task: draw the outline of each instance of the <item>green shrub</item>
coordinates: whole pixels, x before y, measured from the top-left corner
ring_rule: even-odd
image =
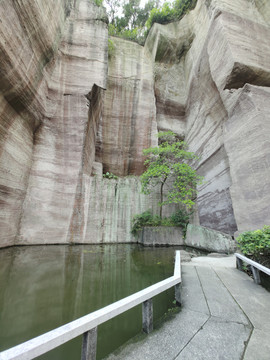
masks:
[[[186,210],[179,209],[179,210],[172,214],[170,218],[174,226],[178,226],[182,228],[184,239],[185,237],[187,228],[187,224],[188,226],[190,216],[193,212],[188,213]]]
[[[167,2],[165,2],[161,8],[155,8],[151,10],[149,17],[146,23],[146,26],[148,30],[149,30],[154,23],[165,24],[170,23],[170,22],[179,20],[190,10],[194,8],[197,2],[197,0],[176,0],[171,4]]]
[[[159,8],[159,1],[153,0],[148,0],[142,9],[139,5],[141,1],[137,0],[133,0],[131,1],[115,1],[111,2],[105,1],[105,3],[109,4],[110,9],[107,8],[109,20],[109,35],[116,36],[137,42],[141,45],[143,45],[151,27],[155,23],[166,24],[181,19],[187,12],[195,7],[197,0],[176,0],[172,2],[166,2]],[[102,4],[102,0],[95,0],[96,4],[100,6]],[[121,12],[121,15],[116,15]]]
[[[131,235],[132,233],[135,237],[138,233],[138,231],[139,231],[145,226],[159,226],[160,224],[161,219],[156,215],[153,216],[150,211],[151,210],[149,210],[134,216],[132,220],[132,224]]]
[[[108,57],[110,58],[114,56],[115,52],[115,43],[110,39],[108,39]]]
[[[107,179],[117,179],[119,178],[115,175],[109,172],[105,172],[107,173],[103,174],[103,177]]]
[[[95,4],[98,6],[102,6],[103,4],[103,0],[94,0]]]
[[[248,231],[243,233],[238,236],[236,240],[239,248],[242,253],[247,256],[255,260],[260,262],[260,259],[267,257],[270,258],[270,226],[264,226],[263,229],[252,231]]]
[[[132,220],[132,226],[131,233],[136,237],[138,233],[143,227],[147,226],[151,226],[155,227],[160,226],[178,226],[183,229],[183,233],[185,236],[187,226],[189,219],[190,214],[183,210],[179,210],[173,214],[169,217],[166,217],[162,218],[158,215],[152,215],[151,211],[149,210],[148,210],[140,214],[134,216]]]
[[[164,3],[163,7],[161,8],[155,8],[151,10],[150,15],[146,23],[146,26],[149,30],[154,23],[166,24],[174,20],[176,20],[176,14],[173,8],[171,8],[169,3]]]

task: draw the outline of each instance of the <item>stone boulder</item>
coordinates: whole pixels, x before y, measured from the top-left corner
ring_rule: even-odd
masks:
[[[211,252],[224,253],[228,254],[230,253],[234,253],[236,249],[236,244],[230,235],[200,226],[193,225],[189,224],[187,230],[185,241],[185,245],[199,249],[204,250]]]

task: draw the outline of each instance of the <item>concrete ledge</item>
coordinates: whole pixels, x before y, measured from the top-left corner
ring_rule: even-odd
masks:
[[[157,246],[184,245],[184,242],[182,230],[178,227],[170,227],[160,226],[158,227],[144,227],[139,233],[139,238],[138,242],[144,245],[145,246]]]
[[[211,252],[228,253],[234,253],[236,250],[236,244],[230,235],[217,231],[207,228],[200,226],[188,224],[187,232],[185,241],[185,245],[199,249],[206,250]]]

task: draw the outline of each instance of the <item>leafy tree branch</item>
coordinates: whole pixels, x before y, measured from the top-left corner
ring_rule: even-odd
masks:
[[[142,192],[149,195],[157,187],[159,187],[160,197],[160,217],[162,217],[162,206],[173,203],[183,205],[190,210],[194,204],[194,200],[196,196],[196,191],[197,185],[203,180],[188,163],[189,162],[197,158],[194,153],[188,151],[186,143],[177,139],[176,134],[169,131],[167,132],[159,132],[158,137],[160,143],[158,147],[151,147],[143,151],[143,154],[148,157],[145,163],[147,170],[141,175]],[[165,183],[167,187],[166,199],[164,201],[164,189]]]

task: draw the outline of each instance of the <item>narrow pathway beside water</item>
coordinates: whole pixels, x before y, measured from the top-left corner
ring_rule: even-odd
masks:
[[[235,256],[220,258],[211,258],[207,257],[193,258],[190,263],[182,263],[182,311],[171,320],[164,323],[162,327],[147,336],[139,338],[123,347],[116,353],[110,355],[107,360],[123,359],[128,360],[238,360],[270,360],[270,354],[270,293],[260,286],[255,284],[248,276],[235,268]]]

